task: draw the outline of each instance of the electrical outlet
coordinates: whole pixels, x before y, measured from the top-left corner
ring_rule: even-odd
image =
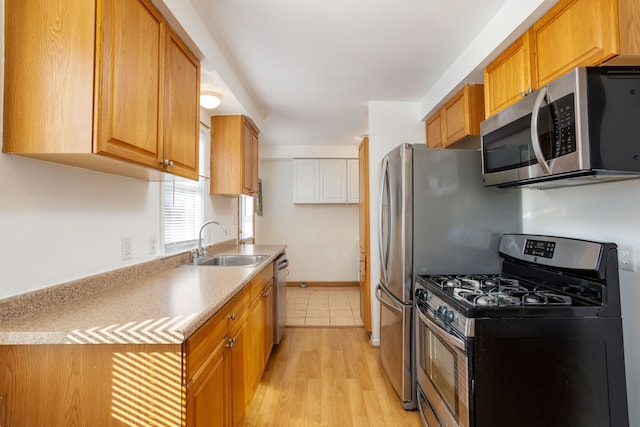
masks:
[[[151,255],[156,254],[157,250],[157,237],[154,235],[150,236],[149,237],[149,252]]]
[[[636,270],[635,252],[633,246],[628,244],[619,244],[618,247],[618,260],[620,269],[635,272]]]
[[[132,237],[123,237],[121,243],[121,258],[123,261],[132,259]]]

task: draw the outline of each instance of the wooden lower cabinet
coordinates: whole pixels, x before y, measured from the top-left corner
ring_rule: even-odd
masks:
[[[197,378],[187,387],[186,396],[186,412],[187,426],[199,426],[222,427],[229,426],[231,421],[229,408],[231,395],[229,391],[230,371],[230,356],[226,340],[223,340],[212,354],[204,367],[202,375]]]
[[[230,344],[230,388],[229,393],[231,401],[231,426],[238,426],[244,416],[246,407],[253,395],[253,389],[249,387],[248,381],[251,359],[251,348],[249,322],[245,317],[238,326],[237,330],[233,331]]]
[[[131,426],[135,425],[209,427],[235,427],[240,424],[266,365],[273,343],[274,312],[273,267],[271,263],[182,344],[108,344],[10,345],[0,345],[0,426],[24,427],[37,426]],[[259,288],[255,310],[251,310],[252,287]]]
[[[144,425],[167,426],[181,426],[184,418],[183,358],[180,344],[62,344],[58,345],[0,345],[0,425],[15,427],[48,426],[80,427],[87,426],[137,426]]]

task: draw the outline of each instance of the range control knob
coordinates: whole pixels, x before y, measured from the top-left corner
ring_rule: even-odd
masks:
[[[426,290],[422,289],[418,289],[416,292],[416,295],[417,299],[424,301],[428,300],[429,296],[428,292]]]
[[[447,323],[453,322],[454,318],[454,314],[453,310],[452,310],[446,306],[439,306],[437,310],[437,314],[439,318],[443,321]]]

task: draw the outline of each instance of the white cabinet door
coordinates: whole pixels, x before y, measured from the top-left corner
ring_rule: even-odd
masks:
[[[320,203],[346,203],[347,199],[346,166],[346,159],[320,159]]]
[[[320,199],[320,182],[318,178],[320,169],[318,159],[294,159],[293,164],[293,176],[294,180],[293,187],[293,199],[294,203],[318,203]]]
[[[347,203],[352,203],[356,204],[359,203],[359,159],[347,159]]]
[[[295,204],[333,204],[358,203],[358,159],[293,159],[293,199]]]

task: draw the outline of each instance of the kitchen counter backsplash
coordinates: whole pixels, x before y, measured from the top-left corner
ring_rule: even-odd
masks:
[[[185,253],[151,261],[0,300],[0,344],[58,344],[105,343],[158,344],[181,343],[218,310],[256,274],[285,249],[286,245],[248,245],[236,246],[235,240],[210,247],[208,253],[249,253],[270,255],[269,259],[255,267],[200,267],[183,265],[190,262],[190,253]]]

